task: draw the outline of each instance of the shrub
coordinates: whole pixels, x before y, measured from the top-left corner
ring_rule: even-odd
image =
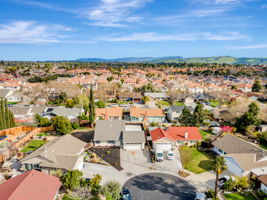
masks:
[[[73,130],[74,129],[78,129],[79,128],[79,124],[77,122],[73,122],[72,125]]]
[[[108,198],[112,200],[116,200],[119,199],[120,195],[121,187],[120,183],[113,181],[111,181],[104,185],[104,186],[101,191],[101,193],[102,193],[107,197],[108,195]]]

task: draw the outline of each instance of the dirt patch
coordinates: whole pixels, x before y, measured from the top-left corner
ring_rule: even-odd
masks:
[[[120,148],[118,148],[114,147],[110,148],[106,147],[108,148],[90,148],[89,150],[94,153],[96,153],[96,155],[108,163],[119,171],[123,169],[121,166],[120,157]]]

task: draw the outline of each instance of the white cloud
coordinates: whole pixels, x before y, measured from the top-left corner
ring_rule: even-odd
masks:
[[[133,14],[132,12],[137,9],[141,7],[147,3],[153,1],[151,0],[102,0],[101,4],[97,7],[86,9],[86,10],[82,12],[82,16],[87,18],[88,19],[92,22],[91,25],[99,26],[118,27],[122,27],[127,26],[128,23],[139,22],[141,19],[141,17]]]
[[[265,4],[260,7],[262,8],[266,8],[267,10],[267,4]]]
[[[66,8],[61,6],[51,4],[37,1],[31,0],[10,0],[18,4],[28,5],[31,6],[43,8],[51,10],[60,11],[64,12],[77,13],[77,10],[73,9]]]
[[[59,34],[59,32],[64,31],[68,31],[72,30],[71,28],[60,25],[46,25],[40,24],[34,21],[14,21],[14,22],[7,24],[0,24],[0,43],[5,44],[31,44],[50,43],[54,43],[59,42],[59,38],[64,37],[63,35]]]
[[[241,46],[237,46],[227,47],[227,49],[238,50],[253,49],[258,49],[267,48],[267,44],[258,44],[260,45],[255,45]]]
[[[236,40],[245,39],[248,37],[246,36],[236,32],[232,32],[223,34],[216,34],[208,32],[191,33],[179,34],[160,34],[152,32],[149,32],[145,33],[134,33],[130,35],[122,36],[112,36],[100,37],[95,40],[102,41],[118,42],[135,41],[149,42],[170,41],[186,41],[207,40],[220,40],[224,41],[229,40]]]
[[[238,3],[241,1],[239,0],[215,0],[215,3],[218,4],[223,4],[234,3]]]

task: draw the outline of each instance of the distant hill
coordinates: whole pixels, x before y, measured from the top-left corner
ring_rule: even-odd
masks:
[[[125,62],[132,63],[130,62],[137,63],[143,62],[152,63],[179,63],[183,62],[190,63],[216,63],[221,64],[225,63],[226,64],[267,64],[267,57],[265,58],[257,58],[239,57],[241,58],[227,56],[209,57],[198,57],[184,58],[180,56],[174,56],[170,57],[132,57],[120,58],[112,59],[92,58],[82,58],[75,61],[82,62]]]

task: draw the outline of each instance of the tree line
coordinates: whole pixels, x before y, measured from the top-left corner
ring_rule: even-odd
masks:
[[[16,126],[16,123],[15,122],[13,113],[8,109],[7,102],[6,100],[1,99],[0,104],[0,130],[11,128]]]

